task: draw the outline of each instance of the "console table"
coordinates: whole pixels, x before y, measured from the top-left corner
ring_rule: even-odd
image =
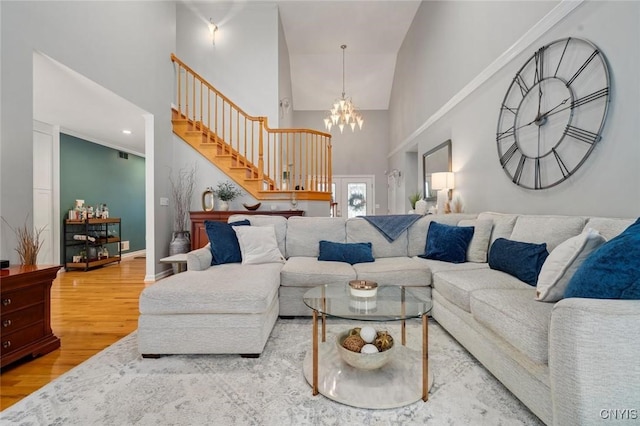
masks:
[[[303,216],[305,212],[301,210],[272,211],[268,210],[263,211],[259,210],[251,211],[244,210],[240,211],[194,211],[190,212],[191,228],[191,251],[203,247],[209,242],[204,225],[204,220],[213,221],[227,222],[228,218],[233,215],[259,215],[282,216],[286,218],[293,216]]]
[[[60,339],[53,334],[50,323],[50,290],[60,266],[46,265],[36,265],[32,266],[12,266],[7,269],[2,269],[0,277],[1,322],[2,335],[0,349],[0,368],[5,366],[26,356],[36,356],[48,353],[60,347]]]

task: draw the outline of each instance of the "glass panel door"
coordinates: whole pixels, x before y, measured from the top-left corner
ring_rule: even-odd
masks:
[[[332,209],[332,216],[345,216],[348,218],[373,214],[375,202],[374,197],[374,176],[333,176],[333,182],[332,191],[334,203],[338,203]]]

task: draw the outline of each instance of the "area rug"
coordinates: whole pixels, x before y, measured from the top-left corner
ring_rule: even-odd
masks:
[[[124,338],[1,413],[0,422],[4,425],[303,425],[538,425],[543,424],[433,320],[429,326],[429,345],[430,367],[435,380],[427,403],[421,401],[398,409],[372,410],[353,408],[330,400],[321,395],[313,396],[301,370],[306,350],[310,349],[311,319],[297,318],[288,320],[278,320],[264,351],[259,359],[246,359],[236,355],[192,355],[168,356],[157,359],[142,359],[138,353],[135,332]],[[417,350],[420,346],[420,321],[412,321],[407,323],[407,345]],[[330,319],[328,323],[328,338],[354,326],[354,322]],[[381,324],[396,337],[400,331],[398,323]]]

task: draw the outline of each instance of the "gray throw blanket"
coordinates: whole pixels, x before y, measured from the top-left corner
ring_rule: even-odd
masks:
[[[390,242],[392,242],[396,239],[416,221],[422,217],[422,215],[412,214],[405,215],[392,215],[370,216],[360,216],[369,222],[373,226]]]

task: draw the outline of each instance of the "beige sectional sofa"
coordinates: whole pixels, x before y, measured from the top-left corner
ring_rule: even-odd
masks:
[[[188,253],[188,271],[168,278],[144,290],[140,298],[139,349],[142,354],[209,353],[260,354],[278,315],[285,317],[312,314],[302,301],[302,295],[313,286],[330,283],[345,283],[354,278],[375,280],[380,285],[401,285],[419,287],[422,295],[433,299],[432,317],[471,353],[546,424],[598,424],[602,419],[601,410],[640,409],[640,371],[638,360],[640,353],[640,301],[581,299],[567,299],[554,303],[535,301],[535,288],[510,275],[487,267],[487,254],[491,243],[499,237],[534,243],[546,242],[549,253],[562,242],[592,227],[609,240],[632,224],[633,220],[560,216],[518,215],[485,212],[477,215],[435,215],[422,217],[393,242],[387,241],[380,232],[363,219],[293,217],[288,219],[268,216],[234,216],[228,220],[250,219],[252,226],[274,225],[278,244],[287,262],[258,265],[234,264],[211,266],[211,252],[208,247]],[[430,221],[451,225],[476,225],[476,231],[466,257],[475,261],[456,264],[416,257],[424,252]],[[342,242],[371,242],[375,262],[354,264],[317,260],[319,240]]]

